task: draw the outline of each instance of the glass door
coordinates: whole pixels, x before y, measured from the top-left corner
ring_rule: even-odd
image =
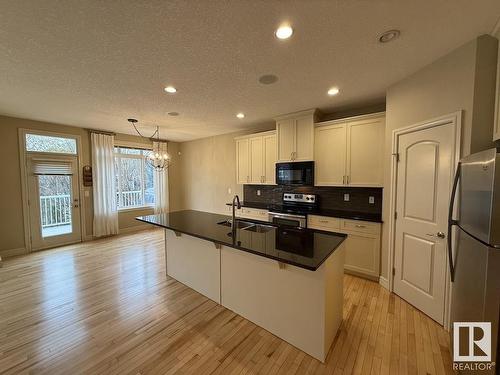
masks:
[[[29,187],[28,185],[32,249],[37,250],[81,241],[80,210],[78,186],[77,161],[75,157],[55,157],[47,158],[32,156],[28,158]]]

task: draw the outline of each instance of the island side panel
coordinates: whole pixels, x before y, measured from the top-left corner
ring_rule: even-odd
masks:
[[[326,308],[327,298],[335,298],[342,293],[342,283],[335,288],[339,290],[330,290],[336,286],[332,283],[328,288],[332,296],[327,296],[327,273],[328,261],[316,271],[311,271],[286,264],[285,269],[280,269],[277,261],[260,257],[230,248],[222,247],[221,252],[221,291],[222,305],[237,313],[321,361],[325,361],[327,352],[324,348],[332,342],[326,343],[325,339],[330,338],[331,332],[327,335],[325,331]],[[342,319],[342,300],[341,298],[335,311],[341,315],[333,318],[335,322]],[[336,266],[332,273],[342,273],[343,263]],[[338,277],[334,275],[330,282]],[[332,329],[333,325],[328,328]]]
[[[178,238],[172,230],[165,229],[166,263],[167,274],[173,278],[218,303],[221,304],[220,291],[220,249],[216,248],[213,242],[202,240],[182,233]]]
[[[326,357],[331,346],[339,329],[343,319],[343,286],[344,276],[345,250],[345,243],[344,241],[326,261],[324,265],[325,267],[325,320],[325,339],[324,352]]]

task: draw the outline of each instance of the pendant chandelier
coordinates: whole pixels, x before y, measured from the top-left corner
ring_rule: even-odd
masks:
[[[161,144],[167,142],[162,142],[159,137],[159,128],[160,127],[156,126],[156,130],[150,137],[146,137],[137,129],[136,125],[139,120],[131,118],[126,121],[132,124],[134,128],[137,133],[141,138],[148,139],[154,142],[153,150],[146,157],[146,161],[154,170],[158,172],[162,172],[170,166],[171,160],[170,156],[166,151],[162,149]]]

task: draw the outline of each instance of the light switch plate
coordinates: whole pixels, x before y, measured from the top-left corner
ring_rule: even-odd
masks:
[[[257,196],[261,196],[261,191],[259,188],[257,191]]]
[[[90,196],[90,192],[87,190],[85,190],[84,193],[84,197],[88,198]]]
[[[228,195],[230,195],[232,191],[231,188],[228,188]]]
[[[344,196],[344,201],[349,201],[350,199],[350,195],[347,193],[345,193]]]
[[[375,199],[374,196],[369,196],[369,204],[373,204],[375,203]]]

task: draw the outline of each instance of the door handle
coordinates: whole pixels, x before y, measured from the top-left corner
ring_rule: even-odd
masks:
[[[429,233],[428,233],[425,235],[432,237],[437,237],[441,239],[444,239],[446,236],[444,232],[440,231],[435,234]]]
[[[454,178],[451,195],[449,207],[448,218],[448,236],[447,240],[448,260],[450,272],[450,277],[452,282],[454,282],[455,266],[453,260],[452,237],[452,225],[458,225],[458,221],[453,219],[453,214],[456,194],[457,188],[461,173],[461,164],[462,163],[458,162],[456,172]]]

